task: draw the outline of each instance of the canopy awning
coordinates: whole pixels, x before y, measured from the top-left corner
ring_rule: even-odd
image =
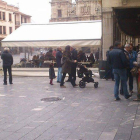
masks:
[[[71,22],[59,23],[39,24],[24,24],[3,40],[2,41],[2,47],[53,47],[64,46],[69,45],[77,47],[82,47],[89,46],[87,47],[94,46],[100,46],[101,44],[101,32],[102,30],[101,21],[89,21],[87,22]]]

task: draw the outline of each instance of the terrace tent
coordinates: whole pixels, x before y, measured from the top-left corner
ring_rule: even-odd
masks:
[[[70,22],[42,24],[22,24],[22,26],[20,27],[11,34],[6,37],[1,43],[2,43],[2,47],[41,47],[39,48],[48,47],[56,47],[60,46],[63,47],[67,45],[70,45],[76,47],[87,47],[85,46],[91,47],[96,46],[100,47],[101,45],[101,36],[102,28],[101,21],[87,21],[85,22]]]

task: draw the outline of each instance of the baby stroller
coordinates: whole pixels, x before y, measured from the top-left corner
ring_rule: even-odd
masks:
[[[94,87],[97,88],[98,88],[99,83],[94,81],[93,77],[92,79],[92,75],[93,75],[91,70],[88,70],[85,66],[81,65],[78,65],[79,69],[77,71],[78,77],[83,79],[79,82],[79,87],[81,88],[85,88],[86,87],[86,83],[90,83],[90,82],[94,83]]]

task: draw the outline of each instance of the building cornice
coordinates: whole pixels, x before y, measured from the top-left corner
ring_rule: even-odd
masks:
[[[62,3],[65,4],[63,3],[69,4],[73,4],[71,2],[67,1],[56,1],[54,2],[50,2],[50,4],[58,4]]]

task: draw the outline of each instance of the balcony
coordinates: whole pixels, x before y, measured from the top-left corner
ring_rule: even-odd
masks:
[[[16,26],[20,26],[21,25],[20,21],[16,21],[15,24]]]

